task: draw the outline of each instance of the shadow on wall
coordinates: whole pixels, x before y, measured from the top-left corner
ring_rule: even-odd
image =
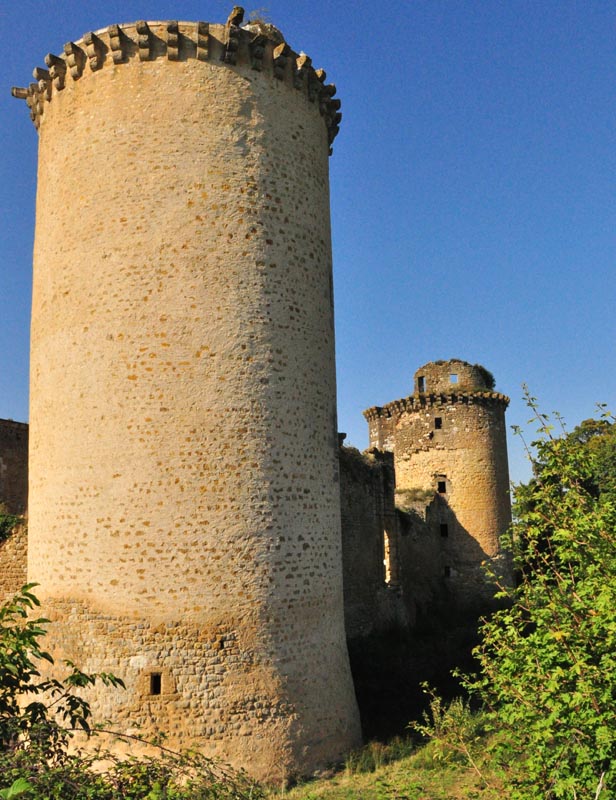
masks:
[[[426,491],[395,493],[392,455],[375,450],[364,455],[342,447],[341,466],[345,616],[351,665],[365,739],[385,739],[404,732],[410,720],[418,717],[426,704],[420,683],[426,682],[447,698],[461,691],[451,673],[454,669],[473,670],[472,648],[478,643],[478,621],[496,607],[494,584],[489,581],[483,564],[489,559],[475,538],[461,524],[444,496]],[[495,569],[501,566],[498,559],[491,561]],[[396,545],[387,547],[390,539]]]
[[[489,579],[488,570],[494,570],[501,581],[508,572],[507,555],[501,555],[495,558],[486,553],[477,540],[460,522],[445,496],[435,493],[426,498],[401,507],[398,492],[399,563],[401,591],[412,601],[414,626],[420,624],[422,617],[430,616],[435,606],[443,606],[453,612],[473,614],[477,608],[488,609],[492,607],[496,584]]]

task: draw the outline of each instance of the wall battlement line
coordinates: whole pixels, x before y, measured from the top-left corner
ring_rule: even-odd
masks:
[[[135,59],[145,63],[161,58],[176,62],[194,59],[234,68],[244,66],[258,72],[269,71],[274,78],[306,94],[309,101],[317,104],[326,124],[330,146],[338,132],[341,119],[340,100],[334,98],[336,90],[335,84],[325,84],[326,74],[323,69],[314,69],[311,59],[307,55],[294,52],[287,43],[261,32],[259,24],[252,24],[245,29],[233,24],[222,25],[204,22],[152,21],[138,21],[134,23],[112,25],[86,34],[78,41],[65,43],[61,56],[50,53],[45,56],[46,68],[36,67],[33,71],[34,82],[25,87],[12,87],[12,96],[26,101],[35,127],[39,128],[46,106],[56,93],[63,91],[71,81],[78,81],[104,68],[114,68]]]
[[[430,406],[450,405],[455,403],[474,404],[481,404],[502,403],[507,407],[510,401],[509,397],[501,393],[488,391],[479,391],[475,392],[463,392],[418,394],[390,402],[383,407],[375,406],[367,409],[362,413],[368,422],[383,417],[389,417],[405,411],[411,411]]]

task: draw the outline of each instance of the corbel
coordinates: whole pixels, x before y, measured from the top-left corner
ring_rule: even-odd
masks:
[[[179,61],[179,29],[177,21],[169,21],[167,24],[167,56],[170,61]]]
[[[332,83],[327,85],[322,85],[319,94],[319,103],[320,113],[327,117],[328,117],[330,109],[329,104],[333,96],[336,92],[336,86]]]
[[[114,24],[108,28],[113,64],[118,64],[123,63],[125,58],[124,47],[124,39],[122,31],[118,24]]]
[[[339,132],[339,126],[337,125],[333,125],[335,126],[328,127],[328,142],[331,146],[332,145],[334,140],[335,139]]]
[[[263,65],[263,61],[265,50],[265,45],[267,41],[267,37],[257,33],[252,38],[249,43],[249,49],[252,69],[258,71],[262,71]]]
[[[223,61],[234,66],[237,62],[237,58],[240,40],[240,28],[233,24],[228,24],[227,29],[226,44],[223,56]]]
[[[45,57],[45,62],[48,68],[52,83],[57,91],[61,91],[65,87],[65,82],[67,67],[66,61],[62,58],[51,53],[48,53]]]
[[[309,72],[309,68],[311,67],[312,63],[311,59],[306,54],[301,54],[296,60],[295,68],[293,74],[293,84],[296,89],[301,89],[305,86]]]
[[[286,65],[291,51],[289,45],[284,42],[282,42],[275,47],[273,51],[273,65],[274,77],[281,81],[284,78]]]
[[[31,113],[35,110],[37,99],[36,101],[36,96],[38,89],[38,84],[34,83],[30,83],[26,90],[26,96],[25,98],[27,106],[30,107]]]
[[[318,96],[321,86],[321,85],[317,78],[314,70],[310,70],[308,74],[307,83],[308,98],[310,102],[314,102]]]
[[[64,52],[66,56],[66,60],[73,80],[76,80],[82,76],[86,58],[84,51],[73,42],[69,42],[64,45]]]
[[[86,51],[91,71],[96,71],[102,67],[103,63],[103,44],[100,38],[92,32],[89,32],[84,35],[83,40],[86,46]]]
[[[51,80],[49,71],[40,67],[35,67],[33,71],[33,76],[37,82],[39,94],[41,101],[44,99],[51,100]]]
[[[86,61],[86,55],[81,48],[76,45],[75,42],[67,42],[64,46],[64,52],[66,56],[66,62],[71,72],[71,78],[75,81],[83,75],[83,71]]]
[[[30,117],[36,128],[38,129],[40,122],[40,115],[42,112],[42,106],[38,94],[38,83],[30,83],[27,89],[26,102],[27,105],[30,110]]]
[[[197,22],[196,41],[196,48],[197,60],[206,61],[209,59],[209,23],[200,21]]]
[[[135,25],[138,36],[138,49],[140,61],[144,61],[149,60],[151,53],[151,47],[150,30],[146,21],[137,21]]]

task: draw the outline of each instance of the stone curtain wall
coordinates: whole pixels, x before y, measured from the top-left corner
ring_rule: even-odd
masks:
[[[40,134],[31,361],[31,493],[29,574],[38,580],[46,614],[54,618],[55,656],[74,658],[85,670],[112,669],[129,687],[123,696],[101,689],[93,698],[93,710],[130,731],[138,718],[143,736],[164,732],[171,747],[195,745],[269,779],[314,769],[359,743],[360,731],[344,636],[337,452],[328,175],[328,155],[337,127],[335,87],[324,84],[325,74],[284,44],[230,24],[142,22],[98,31],[65,46],[63,56],[49,56],[36,84],[14,93],[26,99]],[[143,688],[157,671],[175,698],[164,703]]]
[[[0,420],[0,502],[5,508],[7,513],[16,514],[24,514],[27,509],[28,487],[28,425],[10,420]]]
[[[402,600],[398,582],[386,585],[385,549],[385,533],[395,537],[396,543],[391,558],[399,560],[398,546],[399,536],[395,511],[395,480],[392,454],[376,451],[363,454],[353,448],[340,447],[341,507],[345,621],[347,637],[353,639],[364,637],[397,626],[406,628],[409,618],[407,608]],[[395,563],[394,572],[399,573],[399,564]]]

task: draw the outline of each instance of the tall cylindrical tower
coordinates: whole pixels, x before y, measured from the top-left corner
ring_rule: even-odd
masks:
[[[365,411],[369,425],[371,446],[394,452],[397,491],[410,497],[418,496],[430,506],[427,518],[432,536],[439,541],[440,561],[437,568],[453,594],[463,603],[481,602],[492,595],[493,590],[486,578],[484,566],[488,561],[507,578],[508,564],[499,539],[511,523],[505,419],[505,411],[510,399],[494,390],[494,378],[484,367],[456,359],[428,363],[414,373],[414,395]]]
[[[105,28],[65,45],[63,54],[46,56],[47,69],[35,69],[36,83],[13,92],[27,101],[40,136],[32,323],[29,578],[38,581],[56,655],[73,659],[86,670],[109,670],[126,680],[127,692],[102,690],[93,697],[94,712],[141,736],[164,731],[171,746],[195,745],[265,778],[310,770],[358,742],[359,726],[343,628],[328,177],[328,153],[340,117],[334,88],[268,24],[239,28],[241,9],[235,9],[226,25],[185,22],[142,22]]]

